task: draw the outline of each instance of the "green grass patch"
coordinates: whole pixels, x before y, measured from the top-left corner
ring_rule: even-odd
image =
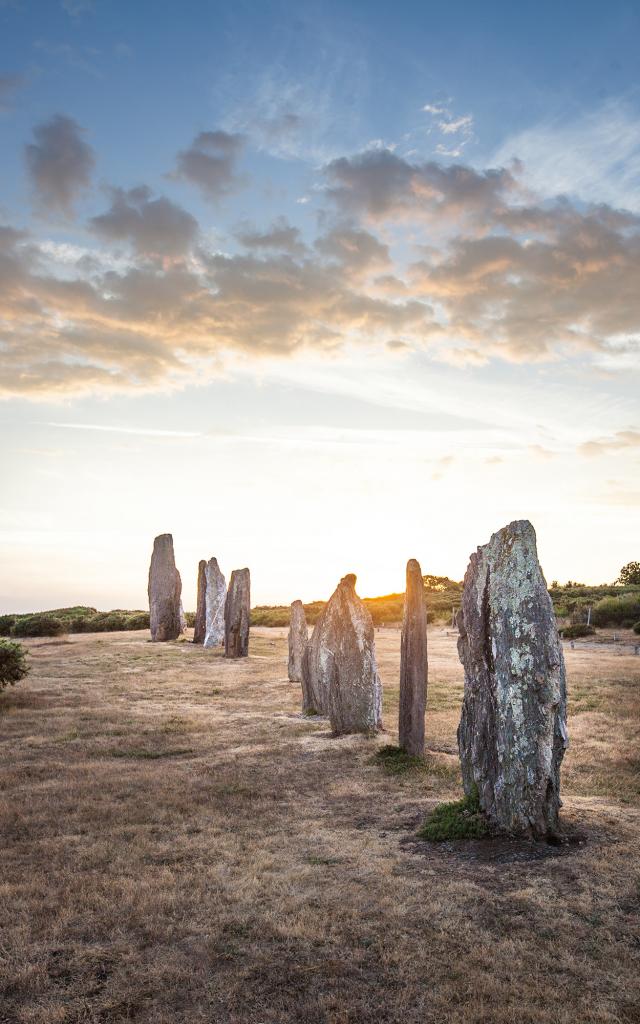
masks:
[[[458,801],[440,804],[427,819],[418,832],[418,837],[434,842],[483,838],[490,834],[489,825],[480,807],[477,788],[473,793]]]
[[[386,774],[396,775],[418,770],[424,771],[427,767],[427,763],[424,758],[410,755],[403,748],[392,745],[386,745],[378,749],[371,762],[382,767]]]

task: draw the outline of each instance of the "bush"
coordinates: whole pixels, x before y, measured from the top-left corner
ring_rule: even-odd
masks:
[[[632,626],[640,616],[640,594],[631,593],[617,597],[605,597],[594,606],[592,613],[592,622],[597,626]]]
[[[640,635],[640,621],[639,621],[634,624],[633,628],[633,632],[636,634]]]
[[[5,615],[0,615],[0,636],[7,637],[11,635],[13,626],[14,626],[16,619],[16,615],[7,614]]]
[[[13,685],[26,676],[29,670],[26,660],[26,653],[21,644],[3,639],[0,642],[0,692],[8,685]]]
[[[65,624],[59,619],[46,614],[36,614],[17,618],[12,630],[12,636],[25,637],[59,636],[65,632]]]
[[[560,630],[560,635],[565,639],[572,639],[585,637],[595,634],[596,630],[593,626],[582,623],[578,623],[567,626]]]
[[[135,612],[127,616],[125,628],[129,630],[135,630],[150,629],[150,616],[148,612]]]

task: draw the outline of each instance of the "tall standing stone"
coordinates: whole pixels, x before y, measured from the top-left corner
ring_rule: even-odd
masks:
[[[205,631],[204,648],[218,647],[224,642],[225,632],[225,623],[224,619],[226,595],[227,591],[225,578],[220,569],[216,558],[212,557],[206,564],[205,573],[206,590],[205,603]]]
[[[182,631],[181,614],[181,577],[175,565],[172,534],[163,534],[155,538],[149,573],[148,593],[149,597],[151,641],[169,641],[177,638]]]
[[[401,644],[399,723],[399,746],[412,756],[420,757],[424,756],[425,716],[428,669],[427,646],[427,612],[424,593],[424,583],[420,566],[417,560],[412,559],[407,562],[406,575],[406,585]]]
[[[228,592],[226,598],[224,615],[225,633],[225,656],[229,658],[244,657],[248,656],[250,616],[250,574],[248,568],[232,571]]]
[[[308,641],[308,633],[306,619],[303,604],[299,599],[291,604],[290,625],[288,639],[289,656],[288,661],[288,677],[290,681],[302,683],[302,664]],[[303,711],[308,709],[303,707]]]
[[[206,631],[206,560],[201,560],[198,566],[196,611],[195,618],[193,640],[193,644],[203,644],[205,639]]]
[[[565,666],[553,609],[537,556],[535,531],[528,521],[515,521],[493,535],[471,558],[465,577],[459,631],[458,649],[465,675],[463,707],[458,736],[465,792],[470,795],[476,786],[482,808],[493,823],[509,833],[541,838],[557,832],[560,802],[560,766],[567,746]]]
[[[316,624],[303,661],[303,700],[311,703],[316,712],[329,715],[333,732],[339,734],[359,732],[372,733],[381,727],[382,689],[375,656],[374,628],[370,614],[355,592],[356,575],[350,574],[342,579]]]

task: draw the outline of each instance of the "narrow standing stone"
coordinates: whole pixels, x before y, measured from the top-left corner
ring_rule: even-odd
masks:
[[[172,534],[163,534],[155,538],[149,573],[148,591],[150,608],[150,628],[152,641],[169,641],[177,638],[182,631],[181,620],[181,579],[175,563]]]
[[[248,656],[250,616],[250,574],[248,568],[232,571],[225,606],[224,616],[225,630],[225,656],[231,658]]]
[[[560,766],[567,746],[565,665],[551,601],[537,555],[535,531],[528,521],[515,521],[493,535],[471,558],[465,577],[459,631],[458,649],[465,675],[464,698],[458,738],[465,792],[469,795],[477,788],[481,807],[494,824],[509,833],[541,838],[557,832],[560,802]]]
[[[193,639],[193,644],[203,644],[206,633],[206,560],[201,560],[198,566],[197,589],[197,597],[196,610]]]
[[[299,599],[291,604],[290,625],[288,639],[289,654],[288,665],[288,677],[290,681],[302,683],[302,663],[308,640],[308,633],[306,619],[303,604]],[[304,706],[304,692],[303,695],[303,711],[308,710]]]
[[[204,648],[218,647],[224,642],[225,630],[224,618],[226,595],[227,591],[225,578],[220,569],[216,558],[212,557],[206,564],[205,572],[206,588],[205,615],[205,630]]]
[[[406,588],[401,643],[399,724],[399,746],[412,756],[424,757],[425,716],[428,670],[427,645],[427,612],[425,603],[424,582],[418,560],[412,559],[407,562],[406,575]]]

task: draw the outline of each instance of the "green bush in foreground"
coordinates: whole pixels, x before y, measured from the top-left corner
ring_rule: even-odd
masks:
[[[583,623],[578,623],[564,627],[560,631],[560,635],[565,639],[574,639],[594,635],[596,631],[594,627]]]
[[[0,692],[8,685],[13,685],[25,677],[29,671],[26,659],[26,653],[21,644],[0,638]]]
[[[57,636],[62,635],[65,631],[65,624],[59,619],[46,614],[35,614],[18,618],[15,623],[12,630],[12,635],[20,637],[40,637]]]
[[[480,807],[478,792],[474,787],[473,793],[458,801],[440,804],[428,818],[418,832],[418,837],[435,842],[483,838],[490,834],[489,825]]]

